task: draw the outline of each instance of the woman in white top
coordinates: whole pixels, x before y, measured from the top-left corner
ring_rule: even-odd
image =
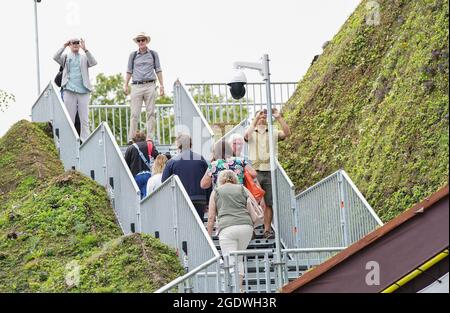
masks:
[[[162,154],[161,154],[156,157],[156,158],[153,164],[152,169],[152,175],[149,179],[147,183],[147,196],[151,193],[162,184],[161,180],[163,171],[165,167],[167,160],[168,160],[166,156]]]

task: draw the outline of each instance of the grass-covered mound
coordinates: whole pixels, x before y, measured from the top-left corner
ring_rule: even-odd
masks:
[[[73,171],[64,173],[51,139],[43,129],[47,126],[21,121],[13,127],[0,141],[0,172],[0,189],[4,191],[0,205],[0,292],[151,292],[182,274],[182,268],[174,252],[153,237],[138,234],[123,236],[110,205],[105,189],[89,178]],[[20,154],[3,153],[14,142]],[[38,161],[39,165],[32,165],[25,156]],[[16,141],[19,136],[24,140]]]
[[[374,208],[385,222],[405,209],[429,195],[448,182],[449,140],[448,98],[449,86],[448,78],[449,70],[449,11],[448,0],[382,0],[376,1],[363,1],[337,34],[326,46],[323,53],[309,69],[289,102],[285,113],[288,123],[294,131],[292,137],[280,145],[280,159],[298,189],[302,190],[340,168],[345,169]]]

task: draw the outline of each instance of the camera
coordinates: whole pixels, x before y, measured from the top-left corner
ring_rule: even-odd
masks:
[[[230,82],[231,83],[226,84],[230,87],[230,92],[233,99],[238,100],[244,97],[246,92],[245,85],[247,81],[245,74],[240,70],[236,70]]]

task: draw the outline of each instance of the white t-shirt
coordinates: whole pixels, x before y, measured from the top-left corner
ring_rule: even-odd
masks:
[[[149,195],[151,193],[163,183],[161,181],[162,177],[162,173],[158,173],[160,174],[156,174],[150,177],[147,183],[147,195]]]

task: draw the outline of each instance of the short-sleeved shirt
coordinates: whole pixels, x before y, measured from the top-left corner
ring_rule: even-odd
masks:
[[[139,82],[152,80],[156,80],[156,73],[160,72],[162,71],[160,63],[159,56],[157,52],[152,50],[152,52],[147,48],[146,52],[142,53],[138,50],[136,55],[136,51],[132,52],[129,57],[127,69],[127,73],[132,74],[132,81]],[[133,64],[133,57],[134,59],[134,67]],[[155,59],[152,58],[154,54]]]
[[[269,131],[267,126],[262,127],[257,125],[252,135],[248,141],[249,157],[253,168],[258,171],[270,171],[270,159],[269,136]],[[277,156],[277,145],[279,134],[279,132],[274,126],[273,131],[275,154]]]
[[[239,184],[243,185],[244,181],[244,176],[245,166],[247,165],[247,161],[243,158],[237,157],[232,157],[226,160],[220,159],[212,162],[208,164],[208,171],[211,175],[213,179],[213,185],[216,186],[219,173],[224,170],[232,170],[237,175]]]

